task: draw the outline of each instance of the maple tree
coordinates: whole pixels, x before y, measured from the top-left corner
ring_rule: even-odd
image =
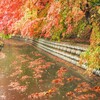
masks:
[[[13,0],[4,0],[6,1],[2,0],[0,2],[0,31],[2,31],[6,34],[10,33],[12,28],[13,24],[14,23],[22,17],[24,15],[21,13],[21,9],[20,8],[22,7],[24,0],[23,1],[21,0],[11,1]]]

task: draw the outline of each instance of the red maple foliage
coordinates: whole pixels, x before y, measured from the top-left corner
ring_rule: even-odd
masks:
[[[59,77],[63,77],[66,72],[67,72],[67,69],[63,67],[61,67],[57,72],[57,76]]]
[[[23,13],[21,11],[21,7],[23,4],[24,3],[23,0],[12,0],[14,1],[10,0],[1,0],[0,3],[0,31],[2,31],[6,34],[10,33],[12,28],[13,24],[23,16]]]
[[[54,79],[52,82],[52,84],[59,85],[59,86],[63,86],[64,85],[63,78],[56,78],[58,79]]]

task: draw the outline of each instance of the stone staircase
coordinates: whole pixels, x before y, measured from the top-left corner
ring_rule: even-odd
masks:
[[[73,43],[65,42],[67,43],[57,42],[53,42],[43,39],[37,39],[39,40],[33,39],[28,39],[20,37],[12,37],[15,39],[19,39],[30,43],[43,50],[49,53],[62,59],[71,63],[84,69],[88,69],[87,68],[86,64],[80,65],[79,66],[80,54],[85,51],[86,51],[89,46],[90,45],[86,45]],[[93,72],[95,74],[99,76],[100,76],[100,70],[98,70],[94,69]]]
[[[67,43],[69,42],[64,43],[52,42],[47,40],[41,39],[37,40],[33,40],[32,44],[33,44],[39,48],[40,48],[49,53],[60,58],[69,62],[76,65],[77,66],[78,66],[84,69],[88,69],[87,68],[86,64],[84,64],[80,66],[79,63],[80,58],[80,54],[85,51],[88,47],[88,45],[85,45],[73,43]],[[94,68],[93,73],[95,73],[95,74],[100,76],[100,71],[95,69]]]
[[[79,60],[80,58],[79,59],[80,54],[86,50],[86,48],[81,47],[77,45],[68,44],[67,42],[67,44],[63,43],[51,42],[46,40],[40,39],[38,40],[34,40],[33,43],[38,47],[56,56],[68,61],[68,62],[72,63],[76,65],[78,65]]]

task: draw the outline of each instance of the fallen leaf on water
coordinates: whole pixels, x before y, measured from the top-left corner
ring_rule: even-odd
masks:
[[[67,71],[68,70],[64,67],[61,67],[57,72],[57,76],[59,77],[63,77],[64,75]]]
[[[28,61],[29,60],[25,60],[25,59],[20,62],[23,63],[24,63]]]
[[[23,78],[19,79],[23,81],[31,77],[28,76],[26,75],[24,76],[21,77]]]
[[[75,93],[70,91],[71,92],[67,92],[66,95],[67,96],[72,97],[76,97]]]
[[[81,79],[74,76],[72,76],[66,79],[68,80],[66,81],[70,82],[76,80],[74,81],[78,80],[77,81],[81,80]]]
[[[38,93],[33,93],[27,97],[30,99],[40,99],[44,97],[45,96],[45,92],[40,92]]]
[[[81,95],[76,97],[74,100],[95,100],[96,95],[94,94],[83,94]]]
[[[13,77],[22,73],[22,69],[21,71],[20,69],[16,71],[9,76]]]
[[[56,92],[58,90],[56,89],[58,88],[54,87],[50,89],[46,92],[46,95],[51,95],[51,94]]]
[[[100,93],[100,86],[96,86],[91,89],[91,90],[96,92]]]
[[[17,82],[11,82],[9,86],[8,84],[9,87],[14,87],[19,86],[19,83]]]
[[[89,84],[85,82],[81,82],[83,83],[78,84],[77,88],[73,90],[76,92],[80,92],[79,93],[83,92],[87,92],[87,91],[91,90],[91,88]]]
[[[35,92],[37,93],[33,93],[28,96],[29,99],[34,99],[32,100],[36,99],[34,100],[39,99],[50,96],[58,90],[54,87],[55,88],[52,88],[47,91],[39,92],[40,93]],[[43,98],[43,100],[44,100],[44,99]]]
[[[26,91],[27,87],[28,86],[18,86],[14,89],[19,91],[22,92]]]
[[[9,86],[11,88],[13,88],[9,90],[18,90],[20,92],[24,92],[27,88],[27,86],[19,86],[21,85],[17,82],[11,82]]]
[[[58,79],[54,79],[52,82],[52,84],[59,85],[64,85],[63,80],[63,78],[56,78]]]

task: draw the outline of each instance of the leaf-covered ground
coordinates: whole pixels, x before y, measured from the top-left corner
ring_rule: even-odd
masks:
[[[12,40],[8,40],[5,42],[6,44],[2,52],[5,54],[5,57],[1,59],[0,60],[0,100],[100,100],[100,84],[98,79],[97,83],[96,83],[88,81],[78,73],[76,71],[72,70],[69,69],[69,66],[66,66],[64,63],[60,62],[44,53],[39,51],[33,47],[33,46],[21,41]]]

